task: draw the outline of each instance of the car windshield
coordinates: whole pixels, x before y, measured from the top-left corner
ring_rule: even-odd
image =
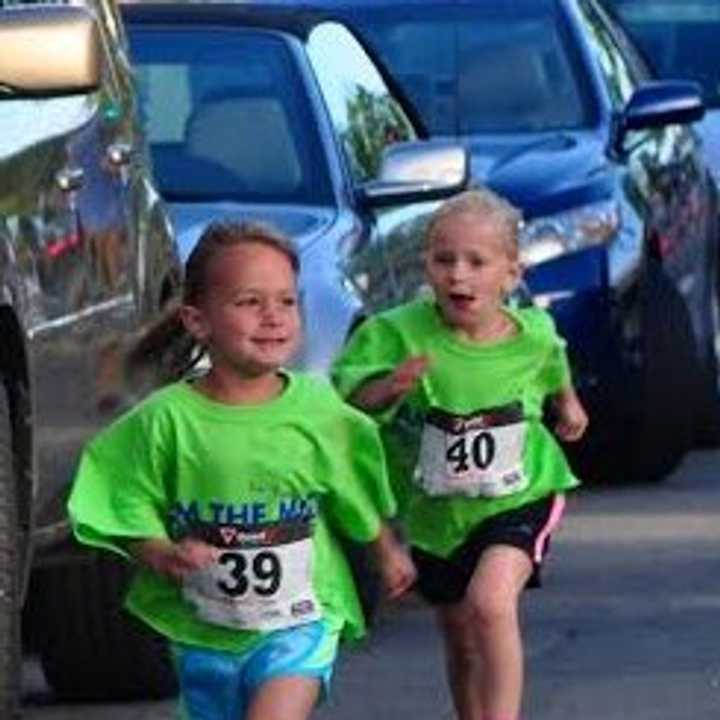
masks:
[[[241,30],[153,28],[130,25],[130,43],[137,76],[141,116],[151,152],[155,174],[165,199],[173,201],[209,201],[227,199],[251,202],[322,204],[332,203],[332,191],[315,120],[287,45],[282,39],[267,33]]]
[[[628,0],[614,0],[611,4],[660,77],[695,80],[702,85],[707,107],[720,107],[720,3],[716,0],[709,1],[685,0]]]
[[[490,132],[531,132],[572,128],[587,124],[581,90],[573,68],[577,61],[570,49],[567,32],[554,2],[543,0],[494,0],[474,5],[437,3],[363,7],[350,10],[352,21],[392,71],[433,134],[468,134]]]

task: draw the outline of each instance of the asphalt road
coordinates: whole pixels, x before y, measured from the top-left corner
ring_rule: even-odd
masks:
[[[545,589],[526,594],[523,609],[527,646],[527,684],[525,720],[714,720],[720,719],[720,646],[718,631],[720,616],[720,452],[694,453],[674,475],[659,485],[586,491],[575,495],[563,528],[555,539],[545,575]],[[429,613],[419,602],[412,601],[384,613],[372,640],[364,649],[343,655],[331,702],[317,713],[318,720],[443,720],[453,717],[443,679],[440,647]],[[27,720],[162,720],[174,718],[173,702],[124,705],[61,705],[54,702],[35,663],[28,659],[25,679]]]

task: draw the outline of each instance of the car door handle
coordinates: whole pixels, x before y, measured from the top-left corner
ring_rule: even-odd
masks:
[[[111,164],[115,167],[123,167],[128,165],[131,161],[133,152],[131,145],[123,143],[116,143],[109,146],[107,150],[107,156]]]
[[[72,192],[81,188],[85,181],[85,173],[83,169],[78,167],[60,169],[55,176],[55,181],[58,187],[64,192]]]

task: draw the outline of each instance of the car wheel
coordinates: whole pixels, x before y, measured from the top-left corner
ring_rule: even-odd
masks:
[[[707,448],[720,446],[720,379],[716,344],[720,334],[720,262],[716,262],[715,275],[711,295],[709,301],[707,327],[707,345],[703,370],[701,398],[698,398],[699,408],[695,424],[695,442],[698,446]]]
[[[107,553],[88,553],[88,562],[59,567],[50,567],[40,570],[37,585],[42,603],[38,613],[42,624],[38,642],[41,661],[47,682],[59,698],[77,701],[160,699],[174,696],[179,689],[166,641],[123,610],[122,602],[131,567],[124,561]]]
[[[684,301],[658,261],[650,260],[640,290],[641,339],[640,344],[641,361],[638,378],[631,378],[629,391],[635,399],[632,408],[635,415],[631,471],[636,481],[660,480],[674,469],[692,445],[696,402],[701,392],[701,372],[691,320]]]
[[[18,565],[20,561],[11,428],[8,399],[6,388],[0,382],[0,718],[18,718],[20,714],[21,646],[20,633],[20,614],[21,604],[20,575]]]

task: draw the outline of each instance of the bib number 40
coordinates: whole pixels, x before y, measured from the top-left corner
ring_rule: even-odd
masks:
[[[480,470],[486,470],[492,463],[496,453],[496,440],[490,432],[482,431],[472,435],[463,435],[449,445],[446,450],[446,462],[454,474],[468,472],[473,467]]]
[[[228,571],[232,582],[221,580],[217,582],[218,588],[227,595],[234,598],[243,597],[251,588],[258,596],[268,597],[274,595],[279,589],[282,578],[282,569],[280,560],[277,554],[271,551],[262,551],[254,555],[250,561],[247,555],[239,552],[226,552],[222,554],[218,561],[221,566],[228,566]]]

